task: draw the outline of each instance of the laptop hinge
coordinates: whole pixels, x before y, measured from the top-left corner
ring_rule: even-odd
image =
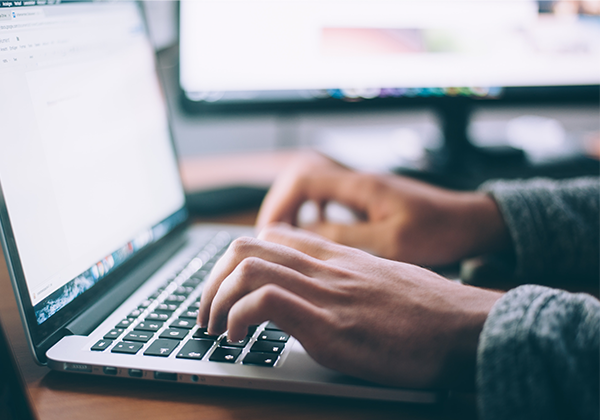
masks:
[[[118,286],[114,287],[68,324],[64,328],[64,335],[88,335],[99,325],[166,262],[186,243],[188,235],[184,234],[178,235],[169,242],[162,244],[158,251],[144,260],[143,264],[126,275],[125,279],[119,282]]]

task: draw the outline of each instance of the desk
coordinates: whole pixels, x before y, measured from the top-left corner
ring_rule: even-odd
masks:
[[[31,398],[41,420],[54,419],[67,420],[71,419],[104,420],[127,419],[211,419],[279,420],[288,419],[338,419],[342,420],[363,419],[464,419],[475,418],[473,397],[468,395],[453,396],[441,406],[427,406],[371,401],[361,401],[345,399],[186,385],[56,372],[35,364],[27,347],[4,259],[0,258],[0,316],[15,353]],[[255,211],[206,221],[247,224],[252,223],[255,217]],[[262,181],[267,181],[274,173],[261,173]],[[195,166],[183,164],[182,170]],[[187,182],[194,182],[192,176]],[[184,179],[189,175],[186,171]]]

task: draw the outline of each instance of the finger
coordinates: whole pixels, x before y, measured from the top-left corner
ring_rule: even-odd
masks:
[[[323,289],[316,281],[289,268],[256,258],[248,258],[243,261],[222,283],[211,303],[208,330],[211,335],[217,335],[225,331],[227,322],[227,316],[231,308],[235,303],[246,295],[268,284],[274,284],[287,290],[299,296],[313,300],[323,293]]]
[[[232,341],[243,339],[249,326],[259,324],[268,320],[272,321],[285,331],[297,338],[304,344],[311,336],[311,331],[314,332],[316,326],[323,324],[324,310],[312,304],[308,301],[276,285],[270,284],[262,287],[245,296],[234,304],[229,313],[227,325],[228,336]]]
[[[247,258],[252,257],[256,257],[277,264],[285,266],[304,274],[309,275],[313,273],[315,269],[317,261],[312,257],[292,248],[282,246],[279,244],[253,238],[239,238],[232,242],[232,243],[227,251],[219,261],[215,265],[204,287],[199,308],[198,323],[203,326],[207,324],[210,312],[210,306],[223,280],[228,277],[241,262]]]
[[[361,188],[361,184],[368,181],[368,177],[350,171],[341,167],[336,167],[323,170],[314,169],[308,173],[294,174],[275,183],[263,201],[257,220],[257,227],[260,229],[273,222],[285,222],[295,225],[298,210],[304,201],[313,200],[318,203],[334,200],[350,207],[359,212],[365,212],[369,202],[367,188]]]
[[[390,235],[390,227],[384,223],[362,222],[351,224],[340,224],[323,222],[325,223],[316,223],[307,227],[306,229],[326,238],[343,245],[364,250],[380,256],[388,257],[390,250],[397,246],[389,242],[393,235]]]
[[[337,250],[334,244],[329,240],[312,232],[302,229],[293,227],[283,223],[276,223],[268,226],[260,232],[258,238],[265,241],[274,243],[297,250],[306,255],[315,259],[324,261],[337,254]]]

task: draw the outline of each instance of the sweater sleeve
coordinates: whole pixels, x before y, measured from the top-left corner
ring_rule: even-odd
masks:
[[[486,320],[479,341],[477,359],[477,378],[478,404],[481,418],[485,420],[506,419],[518,420],[523,419],[599,419],[600,302],[591,296],[584,294],[574,294],[541,286],[524,285],[510,291],[497,301]]]
[[[511,237],[516,258],[515,276],[519,279],[539,283],[551,284],[553,279],[585,278],[597,280],[600,268],[600,178],[590,177],[570,180],[556,181],[545,179],[536,179],[525,181],[494,181],[483,184],[480,189],[491,195],[497,203]]]

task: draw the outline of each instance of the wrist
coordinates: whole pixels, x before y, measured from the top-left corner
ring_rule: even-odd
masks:
[[[471,391],[475,389],[475,381],[477,357],[477,350],[480,336],[487,318],[496,301],[502,297],[504,293],[469,286],[465,286],[461,309],[454,315],[453,332],[442,374],[442,380],[446,387],[451,389]]]
[[[459,217],[462,222],[458,224],[465,233],[467,240],[464,246],[464,258],[503,251],[509,248],[511,240],[509,233],[499,209],[494,199],[485,193],[477,192],[473,193],[464,193],[461,198],[462,203]]]

